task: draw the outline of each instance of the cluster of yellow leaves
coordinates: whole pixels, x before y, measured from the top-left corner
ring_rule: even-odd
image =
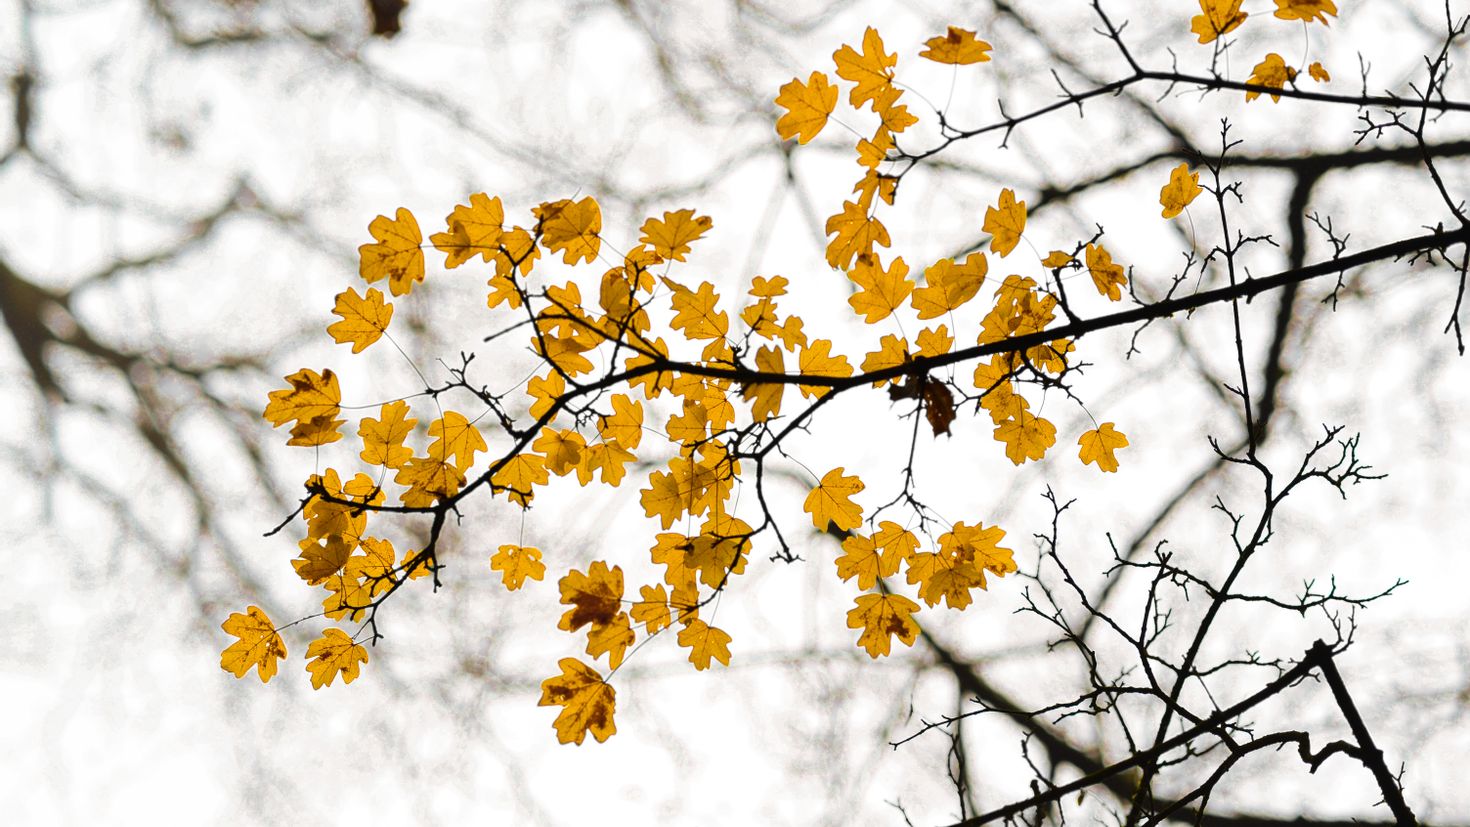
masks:
[[[369,517],[394,495],[404,510],[443,511],[476,485],[525,509],[555,477],[620,486],[646,434],[658,435],[673,454],[655,463],[638,495],[644,514],[661,528],[649,553],[663,580],[626,589],[622,567],[597,560],[558,579],[562,630],[582,637],[591,663],[564,657],[560,675],[543,681],[541,704],[560,706],[553,728],[564,744],[612,736],[616,695],[608,680],[636,644],[669,629],[699,671],[731,662],[731,636],[700,611],[744,569],[756,529],[732,513],[742,470],[734,436],[781,415],[789,382],[808,400],[851,385],[855,367],[828,339],[810,336],[800,315],[783,311],[788,283],[782,276],[756,276],[735,306],[710,281],[680,281],[671,271],[713,227],[712,219],[681,208],[643,222],[637,244],[615,253],[604,241],[602,209],[592,196],[540,203],[525,226],[510,226],[501,199],[477,192],[451,210],[430,240],[449,271],[479,260],[487,267],[488,309],[519,313],[543,366],[523,387],[531,428],[513,427],[500,399],[468,414],[445,408],[434,391],[435,417],[417,417],[406,399],[384,402],[358,419],[356,456],[369,470],[348,477],[331,467],[311,476],[301,514],[306,526],[293,567],[306,584],[323,588],[323,616],[342,622],[368,621],[386,596],[409,581],[438,572],[434,546],[398,554],[389,538],[368,534]],[[992,264],[986,251],[934,261],[916,281],[903,257],[882,258],[893,240],[875,210],[895,200],[897,179],[878,170],[899,153],[897,138],[917,122],[895,81],[897,61],[875,29],[867,28],[859,48],[845,44],[831,56],[852,108],[872,110],[878,123],[855,147],[861,174],[853,194],[827,222],[827,260],[857,286],[848,304],[870,325],[908,313],[929,324],[913,337],[886,334],[861,363],[862,371],[890,370],[952,352],[962,323],[953,317],[984,291]],[[838,466],[825,474],[803,502],[815,528],[844,536],[838,574],[864,591],[846,617],[859,646],[875,658],[916,640],[921,602],[963,610],[991,578],[1016,571],[1001,529],[959,522],[928,542],[890,519],[865,532],[860,479]],[[1017,390],[1024,380],[1065,373],[1074,343],[1058,338],[978,364],[973,381],[1007,456],[1016,464],[1042,459],[1057,433]],[[289,445],[319,448],[342,440],[342,391],[332,370],[301,369],[270,395],[263,416],[276,427],[292,424]],[[369,223],[373,243],[361,245],[359,274],[368,285],[387,278],[389,294],[406,297],[425,276],[423,234],[413,213],[401,208]],[[1054,320],[1059,298],[1032,278],[1014,274],[1001,278],[979,326],[977,346],[1043,333]],[[777,134],[804,144],[818,136],[835,108],[840,89],[820,70],[780,87]],[[240,677],[253,666],[268,681],[286,645],[265,613],[253,605],[222,625],[237,640],[222,653],[221,666]],[[328,334],[358,355],[388,333],[395,309],[379,289],[338,293]],[[354,635],[330,627],[306,649],[313,687],[352,682],[369,657]],[[1128,277],[1096,240],[1041,259],[1052,276],[1086,270],[1101,295],[1118,302]],[[891,383],[890,399],[917,399],[936,435],[948,432],[957,412],[951,384],[918,370],[873,383]],[[1027,204],[1003,187],[981,223],[996,261],[1010,257],[1026,233]],[[488,560],[508,592],[546,579],[542,549],[504,542]],[[923,59],[956,66],[989,61],[991,46],[967,29],[952,27],[924,42]],[[1080,437],[1080,459],[1111,473],[1127,438],[1109,423]],[[601,279],[551,283],[537,267],[543,253],[572,267],[604,263]],[[1160,197],[1168,216],[1198,194],[1197,176],[1181,165]],[[476,423],[491,413],[505,427],[494,449]],[[749,366],[767,376],[739,382],[712,373]],[[902,572],[918,601],[890,591],[887,580]],[[624,380],[619,388],[598,380],[598,369]],[[655,320],[666,326],[672,345],[655,332]]]
[[[883,583],[885,593],[859,595],[847,617],[848,627],[862,630],[857,643],[873,658],[889,655],[893,638],[912,646],[920,627],[912,617],[921,607],[909,598],[891,592],[884,581],[905,567],[908,584],[918,586],[918,596],[932,608],[942,600],[951,608],[962,610],[971,604],[973,589],[987,589],[986,573],[1000,578],[1016,570],[1011,550],[997,545],[1006,533],[998,528],[958,523],[938,538],[938,550],[920,552],[921,541],[913,532],[890,520],[881,521],[875,534],[861,533],[862,508],[851,499],[864,489],[860,478],[844,475],[841,467],[829,471],[809,494],[805,505],[819,531],[841,530],[848,533],[842,543],[843,554],[835,560],[838,576],[845,581],[856,580],[857,588],[867,591]]]
[[[1249,15],[1241,10],[1242,0],[1198,0],[1201,13],[1191,18],[1191,31],[1198,37],[1199,44],[1208,44],[1238,28]],[[1328,26],[1328,16],[1337,16],[1337,9],[1333,0],[1274,0],[1277,7],[1273,15],[1281,20],[1300,21],[1305,25],[1315,21]],[[1288,83],[1294,83],[1300,70],[1287,65],[1279,54],[1271,52],[1253,68],[1247,83],[1281,90]],[[1308,68],[1308,74],[1316,82],[1330,82],[1330,74],[1320,62],[1313,62]],[[1246,91],[1246,101],[1253,101],[1262,94],[1259,90]],[[1271,94],[1273,102],[1279,102],[1280,94]]]
[[[1242,0],[1198,0],[1201,13],[1191,18],[1191,32],[1198,36],[1199,44],[1207,44],[1239,27],[1249,15],[1241,10]],[[1273,16],[1284,20],[1317,21],[1327,25],[1326,15],[1336,16],[1337,10],[1332,0],[1275,0],[1277,8]]]

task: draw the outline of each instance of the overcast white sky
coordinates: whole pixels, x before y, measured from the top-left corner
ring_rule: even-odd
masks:
[[[831,51],[875,24],[899,59],[899,78],[967,126],[1054,99],[1049,67],[1078,89],[1088,86],[1011,20],[961,3],[772,3],[770,15],[821,21],[805,31],[743,3],[414,2],[395,40],[365,39],[357,3],[217,2],[179,5],[184,34],[249,24],[280,36],[273,42],[188,51],[177,46],[145,2],[2,0],[0,71],[40,70],[33,157],[7,157],[0,169],[0,258],[34,284],[74,292],[74,317],[115,348],[196,364],[233,353],[261,354],[264,371],[212,376],[203,388],[158,379],[165,429],[194,473],[199,500],[140,438],[128,376],[70,351],[51,356],[73,402],[46,405],[11,340],[0,336],[0,397],[14,424],[0,446],[0,630],[0,796],[8,823],[580,823],[901,823],[897,801],[917,824],[947,823],[960,812],[945,770],[950,741],[937,732],[892,751],[886,744],[957,708],[954,684],[918,647],[872,663],[843,622],[855,590],[833,576],[834,543],[812,533],[800,506],[807,468],[862,470],[872,506],[896,492],[912,426],[876,391],[831,407],[797,443],[774,510],[804,562],[772,563],[763,547],[713,612],[734,638],[732,666],[695,674],[668,634],[639,649],[618,673],[617,735],[606,744],[558,747],[537,685],[582,643],[555,630],[558,576],[597,558],[624,566],[631,590],[654,577],[645,552],[657,527],[637,508],[635,481],[614,492],[555,485],[525,517],[501,504],[472,504],[448,544],[444,590],[411,589],[384,611],[383,640],[355,684],[312,691],[302,658],[320,619],[289,631],[290,658],[268,685],[219,670],[220,620],[254,602],[281,624],[314,613],[321,598],[293,575],[294,528],[267,540],[316,464],[255,416],[281,377],[305,366],[339,371],[347,403],[371,404],[419,389],[402,356],[380,345],[355,358],[323,335],[334,295],[357,280],[355,251],[374,215],[409,206],[428,234],[473,191],[502,196],[510,220],[529,225],[534,204],[579,193],[603,202],[605,235],[626,247],[645,216],[695,206],[715,228],[673,276],[735,295],[755,273],[789,277],[792,307],[856,362],[878,337],[850,318],[846,283],[823,262],[819,223],[848,195],[855,168],[841,123],[797,153],[791,182],[771,127],[779,84],[830,65]],[[1374,268],[1335,315],[1307,308],[1271,457],[1285,466],[1329,422],[1363,434],[1361,454],[1389,478],[1349,492],[1303,491],[1277,526],[1278,542],[1247,585],[1288,597],[1308,578],[1364,593],[1406,578],[1410,585],[1359,617],[1361,641],[1342,665],[1422,817],[1470,822],[1463,767],[1470,614],[1460,586],[1470,574],[1466,365],[1440,331],[1453,300],[1450,276],[1403,265]],[[1234,440],[1239,427],[1203,375],[1233,380],[1229,316],[1217,309],[1143,335],[1143,353],[1125,361],[1131,330],[1086,338],[1079,394],[1098,421],[1116,421],[1132,442],[1115,477],[1077,465],[1075,443],[1089,416],[1057,395],[1033,398],[1058,425],[1058,445],[1046,462],[1015,469],[982,422],[963,413],[952,438],[921,439],[915,463],[928,502],[951,519],[1001,524],[1023,568],[1034,568],[1047,484],[1077,503],[1063,527],[1070,561],[1095,585],[1110,561],[1106,537],[1131,538],[1169,493],[1212,461],[1205,434]],[[944,167],[907,179],[888,226],[913,270],[976,241],[985,207],[1005,185],[1024,197],[1163,145],[1128,99],[1104,99],[1017,131],[1006,151],[990,140],[959,145]],[[1359,53],[1377,86],[1403,91],[1434,31],[1437,5],[1344,1],[1330,29],[1272,28],[1269,2],[1247,1],[1252,18],[1228,73],[1239,80],[1267,47],[1328,64],[1341,91],[1356,91]],[[1041,255],[1106,227],[1109,248],[1157,296],[1191,240],[1218,238],[1218,222],[1202,201],[1177,223],[1158,218],[1157,194],[1171,165],[1156,164],[1030,222],[1026,237]],[[403,349],[425,373],[469,348],[492,390],[515,387],[535,366],[518,342],[489,348],[481,275],[445,271],[431,250],[426,286],[399,305]],[[1037,703],[1065,695],[1075,676],[1045,657],[1046,630],[1021,614],[1023,582],[999,581],[963,616],[937,609],[921,617],[937,636]],[[1231,117],[1246,155],[1354,145],[1352,110],[1216,96],[1178,95],[1160,105],[1201,145],[1214,146],[1219,118]],[[1311,203],[1363,249],[1444,219],[1423,173],[1403,167],[1324,178]],[[1360,768],[1339,762],[1314,776],[1261,761],[1220,792],[1222,808],[1329,817],[1367,814],[1377,797]],[[1201,487],[1156,536],[1205,572],[1229,552],[1215,494],[1248,507],[1250,483],[1227,475]],[[1199,65],[1184,3],[1108,2],[1149,66]],[[1117,77],[1120,63],[1083,2],[1017,5],[1096,80]],[[982,721],[967,731],[978,801],[995,806],[1026,791],[1015,729]],[[1238,613],[1221,621],[1220,651],[1295,657],[1325,625]],[[919,44],[952,22],[995,43],[995,62],[954,72],[916,60]],[[487,563],[498,544],[523,541],[547,551],[547,581],[507,595]],[[1285,177],[1249,171],[1241,227],[1281,238]],[[1331,709],[1306,690],[1259,718],[1340,732]],[[1244,311],[1257,367],[1276,303],[1259,299]],[[112,260],[146,257],[203,232],[180,256],[88,280]],[[1262,247],[1248,261],[1259,275],[1283,268],[1283,252]],[[1432,127],[1439,140],[1464,138],[1463,115]],[[238,207],[215,227],[197,221],[231,198]],[[1452,191],[1467,192],[1466,166],[1445,165]],[[325,45],[303,40],[299,30],[335,32]],[[204,389],[241,411],[205,404]],[[1331,254],[1315,237],[1307,260]]]

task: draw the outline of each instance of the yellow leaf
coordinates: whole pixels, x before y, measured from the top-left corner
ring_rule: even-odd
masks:
[[[703,281],[696,292],[665,277],[664,283],[672,289],[671,302],[676,314],[670,322],[670,326],[683,332],[686,337],[693,340],[719,339],[725,336],[729,329],[728,313],[716,309],[719,297],[714,291],[713,285]]]
[[[1327,82],[1331,80],[1330,74],[1320,62],[1313,62],[1309,67],[1309,74],[1312,79],[1317,82]]]
[[[1191,21],[1191,31],[1198,36],[1200,44],[1207,44],[1237,28],[1248,17],[1247,13],[1240,11],[1242,0],[1198,0],[1202,13],[1193,17]]]
[[[633,453],[625,449],[616,441],[605,441],[587,446],[583,454],[582,460],[577,469],[578,482],[584,486],[591,482],[594,473],[600,473],[602,482],[616,487],[620,485],[626,473],[626,464],[637,459]]]
[[[864,254],[858,257],[856,266],[848,273],[850,280],[862,289],[847,299],[854,311],[863,315],[866,323],[873,324],[885,319],[901,306],[914,289],[914,282],[906,276],[909,269],[901,257],[895,258],[885,272],[878,257]]]
[[[1198,185],[1199,172],[1190,172],[1186,163],[1182,163],[1171,171],[1169,182],[1160,191],[1160,202],[1163,207],[1162,216],[1167,219],[1174,218],[1202,192],[1202,188]]]
[[[349,684],[359,676],[360,664],[369,661],[365,647],[354,643],[353,639],[337,628],[326,628],[321,637],[310,644],[305,657],[312,659],[305,667],[312,675],[311,680],[314,690],[331,684],[339,672],[345,684]]]
[[[900,337],[886,333],[880,340],[880,349],[866,354],[861,366],[864,373],[868,373],[905,364],[910,358],[907,341]],[[876,388],[893,381],[888,378],[874,382]]]
[[[1116,472],[1119,466],[1114,454],[1115,450],[1128,446],[1129,442],[1123,433],[1115,430],[1113,422],[1105,422],[1098,429],[1088,431],[1081,436],[1078,443],[1080,447],[1079,456],[1083,464],[1096,463],[1099,469],[1105,472]]]
[[[785,385],[778,383],[753,383],[742,386],[742,398],[752,401],[751,414],[754,421],[761,422],[779,413]],[[756,369],[762,373],[775,374],[784,374],[784,358],[782,350],[773,346],[762,346],[757,351],[755,357]]]
[[[1007,256],[1015,247],[1024,231],[1026,220],[1026,201],[1017,202],[1013,190],[1005,187],[1000,194],[997,206],[987,208],[982,230],[992,234],[991,249],[1002,257]]]
[[[412,456],[412,450],[403,444],[408,435],[412,431],[418,420],[408,417],[409,407],[404,401],[398,400],[381,405],[379,419],[364,417],[360,422],[358,434],[363,439],[364,447],[360,454],[362,460],[371,465],[382,465],[394,469],[401,468]]]
[[[1122,265],[1113,263],[1110,253],[1101,245],[1088,244],[1085,253],[1087,268],[1099,293],[1109,298],[1110,301],[1121,301],[1121,287],[1126,286],[1127,280]]]
[[[880,174],[876,170],[868,169],[863,177],[854,187],[852,191],[859,194],[857,205],[865,214],[872,206],[873,199],[875,195],[887,204],[892,205],[896,194],[897,179],[891,175]]]
[[[917,538],[911,533],[892,521],[882,521],[880,532],[871,538],[854,532],[842,542],[844,554],[836,559],[837,573],[844,581],[857,577],[859,589],[872,589],[879,579],[893,576],[917,547]]]
[[[634,604],[631,613],[633,620],[644,626],[645,633],[651,635],[670,625],[671,617],[669,598],[664,586],[660,584],[640,587],[640,600]]]
[[[926,48],[919,56],[942,64],[963,65],[989,61],[991,59],[988,53],[993,47],[988,42],[977,39],[975,32],[948,25],[946,34],[934,37],[925,41]]]
[[[615,441],[627,449],[636,449],[642,441],[643,405],[624,394],[614,394],[611,398],[613,414],[599,417],[599,431],[603,439]]]
[[[808,347],[802,349],[799,358],[799,372],[804,376],[818,376],[844,378],[852,375],[853,370],[846,357],[841,355],[831,356],[829,351],[832,344],[830,340],[818,339],[810,343]],[[799,389],[804,397],[822,397],[831,392],[832,388],[828,386],[800,384]]]
[[[911,616],[920,609],[919,605],[906,597],[896,594],[869,594],[858,596],[855,601],[856,606],[847,613],[847,624],[850,629],[864,629],[858,640],[858,645],[866,650],[872,658],[889,655],[891,650],[891,640],[895,635],[904,645],[912,646],[919,631],[918,625]]]
[[[776,129],[782,140],[790,140],[795,136],[800,144],[806,144],[822,130],[835,107],[838,89],[830,84],[826,75],[815,70],[804,85],[797,77],[782,86],[774,102],[787,110],[776,122]]]
[[[409,488],[400,495],[401,502],[410,507],[419,508],[432,506],[436,501],[453,497],[466,482],[464,475],[449,458],[441,457],[415,457],[408,460],[395,474],[395,482]]]
[[[676,474],[659,471],[652,471],[649,478],[649,487],[640,490],[640,503],[644,507],[646,516],[659,518],[664,529],[670,528],[684,513],[690,506],[689,492],[684,491]]]
[[[298,575],[310,585],[318,585],[341,570],[346,563],[356,545],[356,538],[351,539],[340,536],[331,536],[322,538],[303,538],[298,544],[301,551],[300,557],[291,561]]]
[[[423,239],[418,223],[410,211],[400,207],[396,212],[396,220],[380,215],[370,223],[369,231],[377,243],[360,245],[360,275],[369,284],[388,277],[390,292],[395,296],[407,295],[411,290],[414,282],[423,280],[425,271],[423,251],[420,246]]]
[[[683,262],[692,242],[699,239],[712,225],[712,219],[707,216],[694,217],[694,209],[683,209],[673,212],[665,211],[662,220],[648,218],[642,226],[640,242],[651,246],[661,258]]]
[[[689,445],[702,441],[707,437],[709,430],[708,416],[702,403],[686,399],[682,413],[671,416],[665,428],[666,434],[671,442]]]
[[[221,657],[221,667],[241,679],[254,666],[262,682],[267,682],[277,672],[277,660],[287,657],[287,650],[270,619],[258,606],[250,605],[245,614],[233,613],[222,623],[221,629],[239,639],[223,650]]]
[[[542,246],[552,253],[562,252],[564,263],[575,264],[583,260],[590,262],[595,260],[600,250],[601,240],[599,234],[602,228],[600,208],[594,198],[589,196],[575,202],[565,199],[553,202],[544,203],[533,209],[533,214],[537,217]]]
[[[876,103],[891,87],[894,67],[897,61],[897,54],[885,54],[882,40],[876,29],[868,26],[863,39],[863,53],[859,53],[849,45],[844,45],[833,54],[838,76],[857,85],[849,94],[850,104],[856,108],[872,100],[874,112],[880,110]]]
[[[1295,71],[1284,64],[1284,60],[1279,54],[1272,52],[1267,55],[1265,59],[1255,66],[1252,74],[1248,80],[1250,84],[1281,89],[1294,76]],[[1247,91],[1246,96],[1247,103],[1261,96],[1260,91]],[[1272,93],[1271,97],[1273,102],[1279,102],[1280,96]]]
[[[311,369],[303,369],[284,378],[292,386],[284,390],[272,391],[269,395],[269,401],[263,416],[276,427],[293,420],[304,421],[324,416],[334,416],[339,412],[340,390],[336,376],[330,369],[325,369],[319,374]]]
[[[604,654],[609,654],[609,666],[615,670],[621,663],[626,651],[635,641],[635,635],[630,625],[628,613],[620,612],[609,622],[589,629],[586,652],[596,660]]]
[[[332,443],[340,440],[342,436],[338,429],[346,422],[330,416],[324,416],[300,422],[292,428],[287,445],[292,446],[313,447]]]
[[[527,579],[540,581],[544,579],[545,565],[541,560],[542,554],[538,548],[507,544],[499,546],[498,552],[491,557],[490,564],[492,570],[501,572],[503,584],[507,590],[513,591],[519,589]]]
[[[1042,260],[1042,265],[1049,269],[1059,269],[1072,264],[1075,260],[1073,256],[1057,249],[1049,253],[1047,257]]]
[[[573,658],[563,658],[558,664],[563,674],[544,680],[541,685],[542,696],[537,705],[544,706],[556,705],[564,707],[553,723],[559,742],[582,744],[589,730],[598,742],[604,742],[617,731],[613,721],[615,709],[615,690],[603,680],[599,673]]]
[[[1329,25],[1325,15],[1337,16],[1337,8],[1332,0],[1275,0],[1277,7],[1274,16],[1281,19],[1290,20],[1301,20],[1307,23],[1317,19],[1325,25]]]
[[[876,218],[868,215],[867,208],[856,202],[844,202],[842,213],[830,216],[825,223],[825,234],[835,236],[827,246],[826,259],[833,268],[848,269],[855,256],[862,254],[872,255],[875,246],[890,247],[891,239],[884,225]]]
[[[677,640],[680,646],[690,648],[689,660],[697,670],[707,670],[713,658],[725,666],[729,665],[731,655],[728,647],[731,637],[721,629],[709,626],[703,620],[693,619],[678,634]]]
[[[908,111],[907,105],[892,105],[882,108],[879,114],[881,121],[880,129],[895,134],[903,132],[909,127],[917,123],[919,119]]]
[[[925,269],[926,286],[915,290],[911,302],[921,321],[938,317],[958,308],[972,299],[983,285],[988,269],[988,261],[984,253],[971,253],[962,264],[957,265],[950,259],[946,258]]]
[[[558,476],[564,476],[577,468],[581,461],[586,444],[585,439],[577,431],[570,429],[558,430],[543,426],[541,433],[531,446],[536,451],[545,456],[545,468]]]
[[[936,328],[926,328],[920,332],[916,338],[918,349],[917,355],[921,357],[931,357],[941,355],[949,352],[955,341],[953,336],[949,335],[946,325],[941,324]]]
[[[527,387],[527,393],[536,401],[530,406],[529,411],[530,416],[538,420],[545,415],[565,392],[566,388],[565,381],[560,374],[553,370],[544,377],[532,377],[529,381]]]
[[[488,447],[483,437],[472,423],[462,415],[453,411],[445,411],[442,418],[434,421],[429,427],[428,435],[435,440],[428,446],[428,455],[439,460],[453,459],[455,467],[462,473],[473,466],[475,453],[486,451]]]
[[[545,465],[545,461],[540,455],[522,453],[510,458],[491,476],[492,491],[505,491],[512,501],[526,507],[534,497],[533,488],[537,485],[544,485],[550,480]]]
[[[858,476],[843,476],[844,467],[839,466],[826,473],[817,487],[813,488],[804,502],[804,511],[812,515],[814,526],[820,531],[827,531],[829,523],[838,529],[850,531],[861,525],[862,508],[850,499],[866,488]]]
[[[492,262],[498,254],[503,228],[504,211],[499,197],[490,198],[484,193],[477,193],[470,196],[468,205],[458,205],[445,219],[449,232],[433,234],[430,238],[435,247],[446,254],[446,269],[454,269],[478,253],[486,263]]]
[[[620,610],[623,591],[623,575],[620,567],[614,565],[610,570],[604,561],[593,561],[586,574],[572,568],[558,583],[561,594],[560,603],[574,607],[565,612],[558,624],[558,628],[573,633],[585,625],[599,626],[611,623]]]
[[[383,335],[391,320],[394,309],[391,303],[385,303],[383,295],[378,289],[369,288],[365,297],[359,294],[351,287],[337,296],[333,313],[343,318],[327,327],[327,332],[338,343],[352,343],[352,353],[356,354],[377,341]]]
[[[501,235],[499,245],[501,252],[494,259],[497,278],[508,280],[517,272],[523,276],[529,274],[541,252],[535,247],[535,240],[530,232],[520,227],[514,227]],[[512,307],[519,307],[519,298],[512,300]]]
[[[1015,465],[1021,465],[1027,460],[1038,460],[1043,459],[1046,449],[1055,443],[1055,427],[1047,420],[1034,416],[1023,410],[1017,410],[1013,416],[997,426],[994,431],[994,438],[1006,445],[1006,455]]]

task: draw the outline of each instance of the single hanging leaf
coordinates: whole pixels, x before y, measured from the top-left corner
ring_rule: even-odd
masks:
[[[919,631],[918,625],[911,616],[921,608],[918,604],[906,597],[896,594],[869,594],[858,596],[855,601],[856,606],[847,613],[847,624],[850,629],[864,629],[857,642],[873,659],[890,654],[892,638],[896,636],[905,645],[912,646]]]
[[[365,297],[358,294],[354,287],[337,295],[333,313],[342,319],[328,326],[327,332],[338,343],[352,343],[352,353],[358,353],[377,341],[385,332],[391,320],[394,309],[391,303],[385,303],[383,295],[378,289],[369,288]]]
[[[732,638],[721,629],[709,626],[702,620],[695,619],[688,622],[678,635],[677,639],[680,646],[690,648],[689,661],[700,671],[708,669],[712,660],[716,660],[725,666],[729,665],[731,655],[728,646]]]
[[[826,235],[836,235],[829,243],[826,253],[827,261],[833,268],[847,270],[855,257],[861,255],[873,255],[875,246],[888,247],[892,241],[885,226],[875,217],[868,216],[867,208],[855,202],[844,202],[842,213],[829,216],[824,227]]]
[[[1201,14],[1194,16],[1191,21],[1191,31],[1198,36],[1200,45],[1210,43],[1219,37],[1232,31],[1244,22],[1248,15],[1240,10],[1243,0],[1199,0]]]
[[[428,435],[435,440],[429,444],[427,453],[432,458],[439,460],[452,459],[456,469],[463,473],[473,466],[475,453],[488,450],[487,443],[474,425],[463,415],[453,411],[445,411],[443,418],[433,421],[428,430]]]
[[[799,356],[799,371],[802,375],[844,378],[852,375],[853,370],[846,357],[842,355],[830,356],[831,340],[818,339],[811,342],[808,347],[803,348]],[[823,397],[832,391],[831,386],[801,384],[797,386],[804,397]]]
[[[1088,244],[1085,253],[1087,268],[1099,293],[1105,296],[1111,301],[1121,301],[1121,288],[1128,283],[1122,265],[1116,264],[1112,261],[1110,253],[1101,245]]]
[[[490,561],[491,569],[502,573],[503,584],[507,590],[513,591],[519,589],[527,579],[539,581],[544,579],[545,565],[541,560],[542,554],[540,549],[507,544],[500,546],[496,554],[492,556]]]
[[[1189,171],[1187,164],[1182,163],[1171,171],[1169,182],[1161,189],[1160,202],[1163,207],[1162,217],[1169,219],[1174,218],[1202,192],[1202,188],[1198,185],[1199,173]]]
[[[946,34],[933,37],[925,41],[926,48],[919,56],[942,64],[967,65],[991,60],[988,53],[992,48],[990,43],[976,38],[975,32],[948,25]]]
[[[643,626],[646,634],[651,635],[670,625],[671,621],[670,599],[664,585],[660,584],[640,587],[640,600],[634,604],[631,613],[633,620]]]
[[[284,378],[291,386],[283,390],[272,391],[263,415],[275,428],[295,420],[301,423],[297,426],[304,432],[299,436],[294,429],[290,445],[323,443],[297,440],[309,439],[311,430],[319,430],[329,425],[340,410],[341,393],[336,375],[328,368],[319,373],[309,369],[303,369]]]
[[[838,91],[836,87],[831,85],[825,73],[814,71],[804,85],[797,77],[782,86],[774,102],[788,111],[777,120],[776,129],[782,140],[790,140],[795,136],[800,144],[806,144],[822,130],[835,107]]]
[[[849,278],[861,289],[847,300],[855,312],[864,315],[864,322],[874,324],[888,317],[905,302],[914,289],[914,281],[906,276],[909,269],[901,257],[896,257],[885,272],[878,257],[864,254],[858,257],[856,266],[848,273]]]
[[[574,658],[563,658],[558,665],[563,674],[544,680],[541,685],[542,695],[538,706],[558,705],[564,707],[553,723],[560,743],[582,744],[589,731],[598,742],[604,742],[617,731],[613,721],[615,709],[615,690],[603,680],[599,673]]]
[[[858,476],[843,476],[844,467],[839,466],[826,473],[817,487],[813,488],[805,500],[804,511],[812,515],[814,526],[820,531],[827,531],[829,523],[841,530],[851,531],[861,524],[862,508],[850,499],[866,488]]]
[[[1026,201],[1016,201],[1014,191],[1005,187],[1001,192],[996,207],[987,207],[982,230],[992,234],[991,249],[1002,257],[1007,256],[1017,245],[1024,231],[1026,220]]]
[[[1301,20],[1305,22],[1316,20],[1322,22],[1324,26],[1328,25],[1326,15],[1337,16],[1337,8],[1332,0],[1275,0],[1277,7],[1274,16],[1281,19],[1290,20]]]
[[[1052,250],[1042,261],[1042,266],[1051,269],[1058,269],[1066,267],[1074,262],[1075,258],[1071,255],[1059,250]]]
[[[313,689],[331,685],[335,677],[340,673],[345,684],[349,684],[359,676],[360,664],[368,662],[368,656],[365,647],[356,644],[347,634],[336,628],[326,628],[322,637],[311,643],[306,653],[307,658],[313,659],[305,666],[311,674]]]
[[[1319,62],[1313,62],[1309,67],[1309,74],[1312,79],[1317,82],[1329,82],[1331,79],[1330,75],[1324,66]]]
[[[1285,65],[1283,58],[1277,53],[1272,52],[1267,55],[1265,59],[1255,66],[1252,75],[1247,79],[1250,84],[1280,89],[1295,76],[1295,70]],[[1251,102],[1262,94],[1258,91],[1246,91],[1246,101]],[[1271,94],[1273,103],[1279,102],[1280,95]]]
[[[394,469],[403,467],[412,457],[412,450],[403,444],[417,423],[416,419],[408,417],[409,407],[404,401],[398,400],[381,405],[379,419],[364,417],[360,422],[358,434],[363,439],[364,447],[360,454],[362,460],[371,465],[382,465]]]
[[[712,219],[707,216],[694,216],[694,209],[684,209],[673,212],[665,211],[662,220],[648,218],[642,226],[640,242],[652,246],[655,252],[662,258],[675,261],[685,261],[685,254],[689,252],[693,243],[712,227]]]
[[[277,672],[277,660],[287,657],[287,649],[269,617],[258,606],[250,605],[245,613],[233,613],[222,623],[221,628],[227,633],[239,638],[221,653],[221,667],[241,679],[254,666],[262,682],[268,682]]]
[[[423,281],[425,271],[423,251],[420,246],[423,239],[418,223],[410,210],[399,207],[394,220],[381,215],[371,222],[368,229],[377,243],[360,245],[360,275],[369,284],[388,277],[390,292],[395,296],[407,295],[411,290],[414,282]]]
[[[1055,443],[1055,427],[1047,420],[1033,415],[1023,410],[1017,410],[1011,417],[997,426],[994,431],[994,438],[1006,445],[1006,455],[1017,466],[1028,460],[1038,461],[1044,457],[1046,449]]]
[[[1122,432],[1116,431],[1112,422],[1105,422],[1097,429],[1086,432],[1079,439],[1078,443],[1080,447],[1079,456],[1083,464],[1096,463],[1099,469],[1105,472],[1117,472],[1119,465],[1113,452],[1130,444]]]
[[[857,85],[849,94],[850,103],[855,109],[871,101],[875,112],[880,110],[878,101],[892,89],[893,69],[897,61],[897,55],[884,53],[884,45],[876,29],[868,26],[863,37],[863,53],[859,53],[849,45],[844,45],[833,54],[837,75]]]

